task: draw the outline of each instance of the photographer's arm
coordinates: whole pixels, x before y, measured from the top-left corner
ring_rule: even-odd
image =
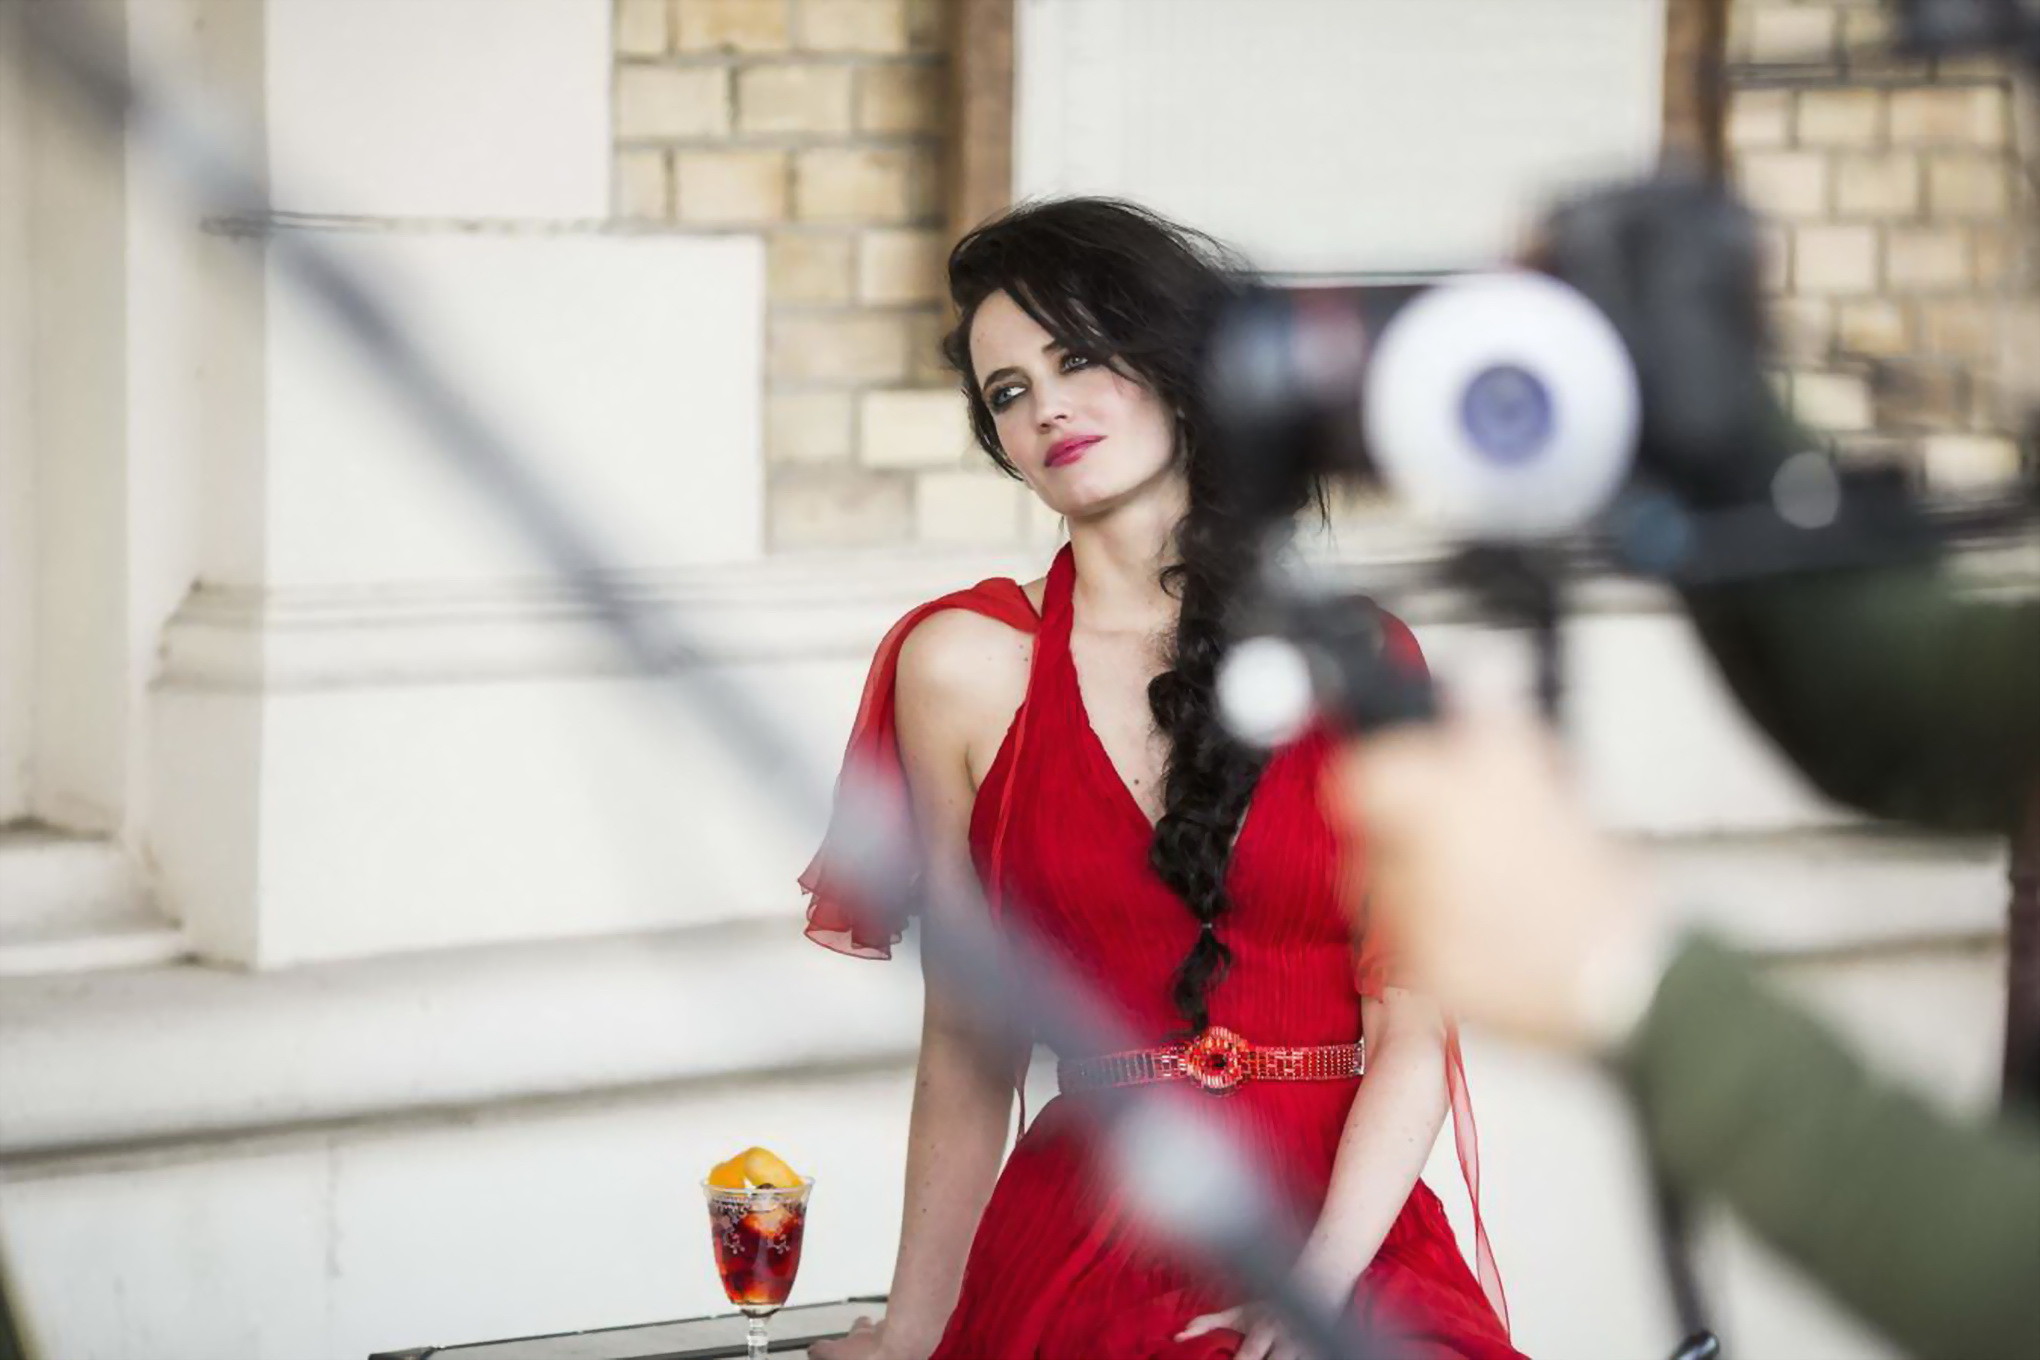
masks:
[[[2040,599],[1993,599],[1962,596],[1935,563],[1883,570],[1839,572],[1688,591],[1692,619],[1741,703],[1823,792],[1863,811],[1947,829],[2001,832],[2013,825],[2040,778]]]
[[[1653,1153],[1674,1183],[1725,1199],[1750,1227],[1806,1270],[1851,1311],[1877,1325],[1910,1352],[1926,1356],[2040,1355],[2040,1127],[2016,1122],[1969,1127],[1874,1076],[1820,1024],[1765,986],[1748,960],[1704,939],[1680,948],[1618,1064],[1639,1109]]]

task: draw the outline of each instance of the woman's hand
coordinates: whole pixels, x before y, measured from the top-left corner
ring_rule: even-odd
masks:
[[[1242,1305],[1196,1318],[1177,1334],[1176,1341],[1188,1340],[1214,1330],[1228,1329],[1240,1332],[1245,1337],[1233,1360],[1310,1360],[1314,1353],[1297,1342],[1280,1320],[1257,1305]],[[1299,1263],[1300,1282],[1307,1295],[1317,1298],[1322,1306],[1342,1315],[1351,1302],[1353,1282],[1312,1268],[1308,1263]]]
[[[912,1354],[886,1345],[885,1325],[868,1317],[859,1317],[844,1336],[814,1342],[807,1351],[812,1360],[921,1360],[921,1354]]]
[[[1256,1306],[1241,1306],[1194,1319],[1175,1339],[1179,1341],[1188,1340],[1214,1330],[1229,1329],[1242,1332],[1244,1340],[1235,1354],[1235,1360],[1311,1360],[1314,1353],[1292,1339],[1288,1331],[1277,1319]]]

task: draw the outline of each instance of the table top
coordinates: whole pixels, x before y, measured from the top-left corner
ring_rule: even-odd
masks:
[[[444,1346],[430,1346],[376,1353],[367,1360],[717,1360],[744,1355],[745,1318],[732,1314],[532,1337]],[[776,1360],[806,1360],[808,1342],[843,1334],[858,1316],[883,1317],[885,1299],[877,1297],[783,1308],[771,1321],[772,1353]]]

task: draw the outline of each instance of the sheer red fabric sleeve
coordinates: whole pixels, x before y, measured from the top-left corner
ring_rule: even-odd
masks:
[[[899,750],[894,704],[899,653],[907,637],[924,618],[947,609],[969,609],[1031,634],[1038,629],[1039,619],[1022,588],[1012,580],[999,577],[914,608],[885,634],[874,656],[852,727],[836,789],[836,802],[824,840],[798,882],[809,896],[805,935],[821,945],[856,957],[886,960],[905,931],[880,904],[859,903],[847,886],[854,878],[843,866],[856,854],[850,798],[882,797],[902,808],[907,806],[904,771]]]
[[[1459,1027],[1448,1015],[1445,1030],[1445,1073],[1456,1152],[1469,1197],[1474,1236],[1475,1268],[1484,1293],[1505,1328],[1510,1324],[1506,1296],[1481,1209],[1481,1178],[1478,1133],[1466,1075]],[[1395,982],[1396,962],[1379,932],[1369,929],[1365,914],[1364,855],[1352,871],[1361,881],[1350,885],[1362,905],[1354,968],[1356,989],[1364,996],[1380,997]],[[1428,676],[1428,667],[1414,634],[1400,619],[1382,610],[1385,649],[1392,660],[1418,675]]]

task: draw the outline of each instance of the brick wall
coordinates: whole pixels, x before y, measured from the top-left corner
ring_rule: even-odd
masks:
[[[970,440],[961,399],[936,350],[946,315],[942,267],[950,241],[943,224],[943,138],[948,109],[946,0],[616,0],[615,214],[623,219],[705,232],[754,232],[766,238],[768,264],[766,451],[769,466],[768,537],[776,550],[942,542],[1003,545],[1043,527],[1024,489],[992,470]]]
[[[2031,298],[2019,95],[2006,69],[1990,61],[1902,63],[1875,51],[1889,35],[1890,17],[1880,0],[1735,0],[1730,16],[1730,152],[1736,179],[1750,200],[1772,217],[1772,267],[1788,389],[1796,411],[1853,456],[1903,460],[1935,491],[1959,496],[1999,488],[2019,473],[2019,403],[2003,382],[2006,347]]]

